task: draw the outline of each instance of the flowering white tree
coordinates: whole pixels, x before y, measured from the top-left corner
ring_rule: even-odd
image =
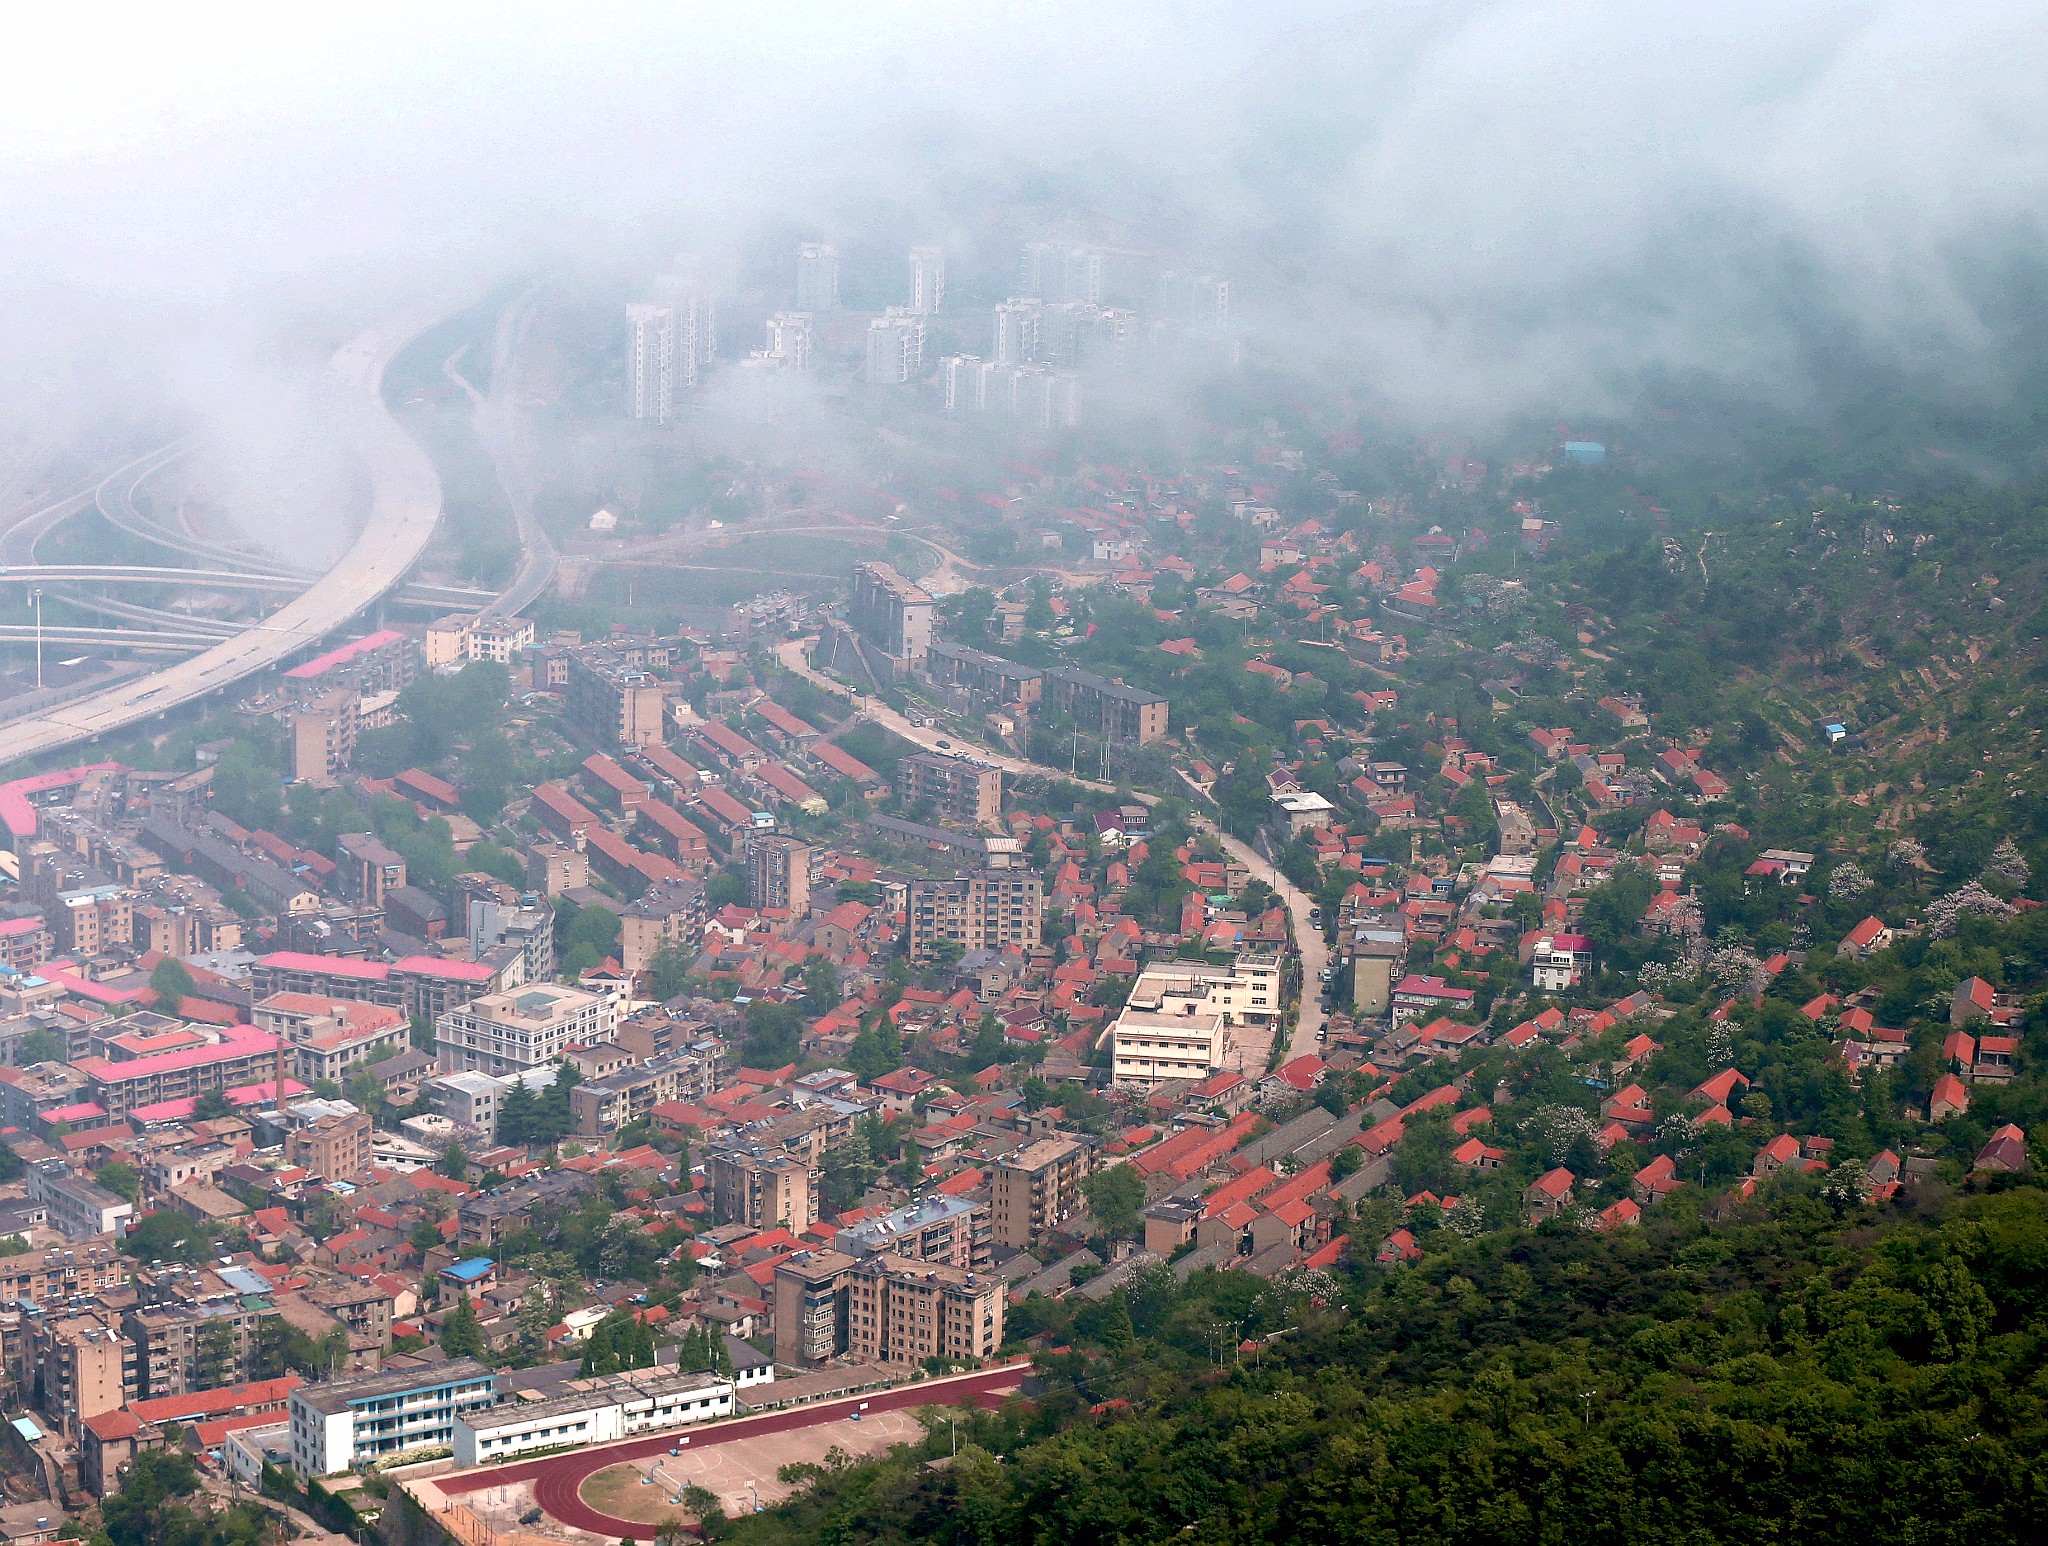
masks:
[[[1762,992],[1769,979],[1762,962],[1752,951],[1738,946],[1722,945],[1708,955],[1705,965],[1706,975],[1721,991],[1732,996],[1753,996]]]
[[[1676,963],[1648,962],[1638,972],[1639,987],[1654,993],[1695,980],[1698,968],[1691,961],[1682,959]]]
[[[1835,868],[1830,877],[1827,895],[1834,900],[1852,899],[1872,889],[1873,881],[1864,870],[1852,862],[1845,862]]]
[[[1713,1022],[1709,1030],[1707,1050],[1709,1064],[1717,1068],[1732,1066],[1734,1060],[1731,1031],[1725,1021]]]
[[[1561,1105],[1545,1105],[1532,1111],[1524,1122],[1525,1129],[1532,1131],[1544,1141],[1553,1163],[1559,1163],[1579,1137],[1590,1139],[1596,1137],[1602,1126],[1600,1119],[1591,1112],[1579,1108]]]
[[[1445,1216],[1445,1227],[1460,1237],[1468,1240],[1476,1238],[1486,1230],[1486,1220],[1484,1208],[1473,1198],[1460,1198]]]
[[[1831,1171],[1820,1188],[1823,1199],[1838,1211],[1843,1211],[1860,1205],[1867,1200],[1872,1190],[1872,1183],[1866,1171],[1858,1165],[1850,1164]]]
[[[1893,841],[1888,847],[1886,857],[1888,865],[1896,870],[1908,871],[1921,869],[1925,866],[1926,858],[1924,846],[1914,839],[1902,837]]]
[[[1955,933],[1963,916],[1967,914],[2003,919],[2013,917],[2017,909],[1975,881],[1936,899],[1926,908],[1925,921],[1929,936],[1936,939],[1948,937]]]
[[[1997,876],[2022,887],[2028,883],[2031,875],[2030,866],[2013,840],[2008,836],[2001,841],[1994,850],[1986,867],[1985,874]]]

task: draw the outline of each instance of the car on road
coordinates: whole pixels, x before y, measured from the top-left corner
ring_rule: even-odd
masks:
[[[1319,928],[1323,925],[1323,916],[1321,906],[1312,906],[1309,910],[1309,918],[1312,926]]]
[[[952,749],[950,741],[942,738],[936,741],[937,748],[948,750]]]

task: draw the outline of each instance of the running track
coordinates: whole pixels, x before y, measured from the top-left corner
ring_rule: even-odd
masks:
[[[482,1468],[432,1479],[432,1485],[451,1497],[510,1483],[532,1481],[537,1504],[558,1523],[615,1540],[650,1537],[653,1526],[604,1514],[582,1502],[578,1489],[591,1474],[625,1461],[664,1453],[687,1435],[692,1449],[807,1427],[847,1417],[862,1407],[880,1411],[936,1405],[993,1405],[1020,1386],[1031,1366],[1027,1360],[1005,1366],[940,1380],[916,1382],[866,1394],[687,1429],[668,1429],[653,1435],[536,1460]]]

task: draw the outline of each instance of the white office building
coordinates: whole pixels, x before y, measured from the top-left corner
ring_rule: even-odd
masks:
[[[709,287],[695,279],[677,274],[658,277],[653,288],[658,302],[671,311],[674,350],[673,381],[678,395],[703,386],[717,357],[717,306]]]
[[[1013,298],[995,306],[994,313],[993,362],[998,366],[1017,366],[1035,363],[1041,358],[1042,303],[1032,298]]]
[[[796,283],[796,310],[814,313],[836,311],[839,307],[839,252],[834,244],[813,242],[802,244],[798,253]]]
[[[617,1023],[617,1004],[611,997],[565,986],[530,984],[514,990],[488,994],[442,1014],[436,1022],[436,1048],[444,1073],[476,1072],[497,1076],[552,1064],[569,1045],[595,1046],[610,1041]]]
[[[945,412],[955,414],[982,411],[986,406],[986,383],[985,366],[980,357],[971,355],[952,355],[940,360]]]
[[[870,385],[903,385],[921,378],[924,370],[925,321],[921,315],[904,308],[891,307],[885,314],[870,321],[867,338],[866,379]]]
[[[935,315],[941,311],[944,299],[946,275],[945,255],[943,249],[933,246],[912,247],[909,254],[910,280],[908,309],[922,315]]]
[[[362,1464],[413,1451],[451,1446],[458,1416],[495,1403],[494,1375],[488,1367],[472,1359],[459,1359],[425,1367],[382,1373],[355,1379],[299,1386],[288,1400],[291,1462],[301,1475],[318,1477],[340,1474]]]
[[[814,332],[814,318],[810,312],[776,312],[766,322],[766,347],[752,356],[755,363],[805,372],[810,367]]]
[[[667,422],[673,411],[674,377],[674,314],[668,307],[650,304],[632,304],[627,307],[628,342],[627,347],[628,410],[635,419]]]
[[[736,1386],[733,1378],[705,1372],[679,1372],[649,1369],[578,1382],[570,1393],[534,1401],[517,1401],[465,1412],[455,1419],[452,1440],[457,1468],[467,1468],[529,1452],[613,1441],[645,1433],[671,1429],[734,1415]]]
[[[1281,1011],[1281,958],[1277,950],[1247,951],[1228,967],[1188,961],[1163,962],[1145,969],[1135,981],[1125,1007],[1109,1029],[1113,1055],[1113,1081],[1120,1088],[1144,1090],[1176,1079],[1200,1079],[1226,1065],[1235,1049],[1234,1027],[1248,1023],[1275,1024]]]

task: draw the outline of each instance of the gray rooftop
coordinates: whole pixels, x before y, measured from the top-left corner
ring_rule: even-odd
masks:
[[[301,1402],[322,1415],[336,1415],[359,1403],[456,1384],[480,1382],[490,1386],[494,1375],[487,1366],[473,1359],[456,1359],[425,1367],[382,1372],[356,1379],[300,1387],[292,1393],[294,1401]]]

